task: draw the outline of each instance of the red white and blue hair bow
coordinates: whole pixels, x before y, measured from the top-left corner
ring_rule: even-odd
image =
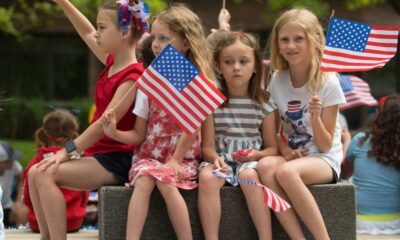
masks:
[[[147,4],[140,0],[138,4],[134,4],[130,7],[130,1],[128,0],[118,0],[120,1],[116,1],[121,5],[118,12],[118,22],[119,26],[121,26],[123,30],[123,32],[127,32],[130,26],[134,27],[135,29],[143,31],[147,31],[149,28],[148,19],[150,15],[150,13]],[[132,22],[133,18],[131,17],[135,17],[134,22]]]

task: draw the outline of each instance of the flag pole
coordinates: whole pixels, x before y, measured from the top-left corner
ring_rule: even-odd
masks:
[[[333,9],[331,13],[331,14],[330,18],[334,17],[335,13],[335,9]]]
[[[222,9],[226,9],[226,2],[227,1],[223,0]]]

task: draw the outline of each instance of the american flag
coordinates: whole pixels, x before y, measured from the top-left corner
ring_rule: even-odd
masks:
[[[381,68],[396,54],[398,39],[399,27],[391,26],[374,26],[338,18],[332,17],[329,26],[320,70],[326,72],[345,72],[366,71],[375,68]]]
[[[220,105],[225,101],[225,97],[204,75],[199,72],[197,68],[170,44],[168,44],[142,75],[136,83],[139,89],[143,92],[162,109],[170,115],[185,133],[189,134],[193,134],[206,118],[210,114]]]
[[[345,96],[346,100],[345,104],[340,105],[340,110],[343,110],[355,107],[364,105],[369,106],[376,106],[379,104],[376,100],[371,94],[370,89],[368,83],[356,76],[350,75],[344,75],[340,74],[340,84]]]

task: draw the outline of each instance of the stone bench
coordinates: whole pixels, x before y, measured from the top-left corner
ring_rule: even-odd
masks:
[[[346,240],[356,239],[355,218],[355,189],[353,185],[347,184],[327,184],[325,185],[313,185],[309,187],[320,208],[331,239]],[[99,240],[125,240],[127,214],[128,204],[133,190],[125,187],[106,186],[100,189],[99,206]],[[222,213],[220,228],[220,239],[239,240],[253,240],[258,239],[257,233],[250,217],[244,197],[239,187],[224,186],[221,191]],[[165,240],[176,239],[176,237],[168,217],[165,203],[159,191],[156,188],[152,193],[148,216],[142,234],[142,239],[149,240]],[[197,206],[197,190],[186,191],[182,190],[181,192],[188,206],[190,216],[193,235],[193,239],[204,239],[203,236]],[[273,239],[289,239],[287,235],[273,214],[272,221]],[[307,239],[313,239],[310,233],[303,224],[303,229]]]

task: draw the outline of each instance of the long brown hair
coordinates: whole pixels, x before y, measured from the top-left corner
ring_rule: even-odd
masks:
[[[189,48],[187,55],[188,59],[211,81],[215,82],[215,75],[212,67],[211,60],[211,55],[207,49],[206,39],[205,39],[203,27],[200,18],[191,10],[183,4],[173,4],[166,10],[160,13],[155,19],[167,25],[169,29],[179,35],[188,42]]]
[[[252,76],[250,80],[248,90],[248,94],[253,101],[254,102],[262,106],[269,99],[270,95],[269,93],[261,88],[262,70],[262,60],[259,43],[255,36],[249,33],[234,32],[228,34],[217,44],[213,53],[213,60],[215,68],[219,68],[220,64],[220,56],[223,49],[239,41],[252,49],[255,61],[255,72]],[[223,94],[228,97],[229,95],[226,82],[221,73],[217,78]],[[228,105],[229,100],[229,96],[223,105],[224,106]]]
[[[52,145],[62,146],[66,140],[71,139],[75,139],[78,135],[79,124],[75,116],[66,110],[58,109],[50,112],[44,116],[42,123],[42,127],[36,130],[35,135],[35,143],[37,148],[44,147],[48,147]]]
[[[396,94],[388,96],[382,107],[378,108],[378,112],[375,117],[370,123],[366,135],[360,139],[359,144],[362,145],[370,136],[372,148],[368,153],[369,156],[376,156],[377,161],[385,165],[388,165],[400,170],[400,95]]]

